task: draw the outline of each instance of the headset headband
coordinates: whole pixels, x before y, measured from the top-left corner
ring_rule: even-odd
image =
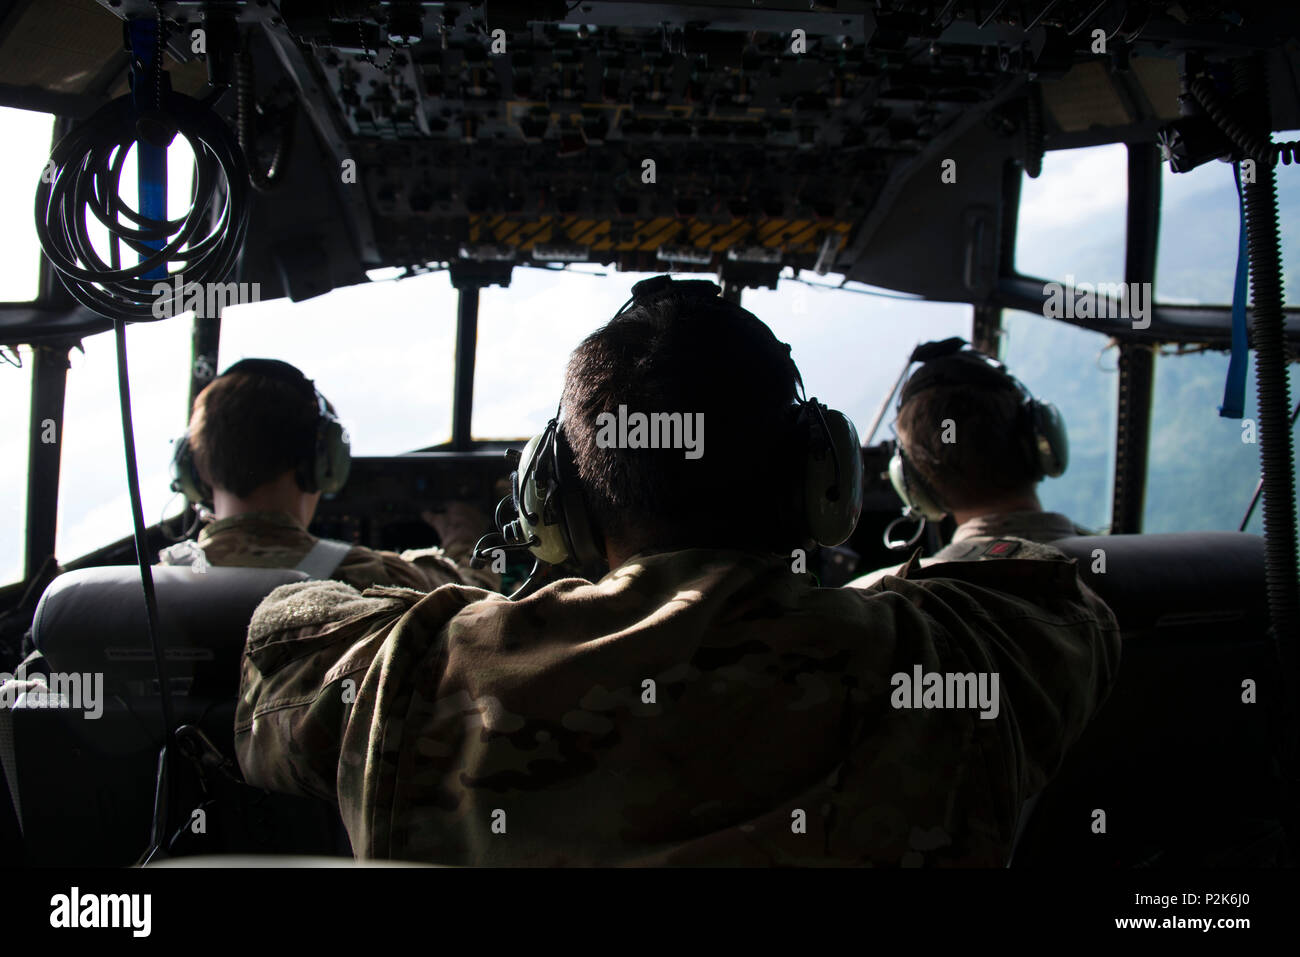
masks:
[[[1026,402],[1034,400],[1032,394],[999,360],[968,347],[967,342],[957,336],[943,341],[925,343],[915,348],[910,361],[924,363],[907,381],[899,394],[898,405],[899,409],[918,394],[932,388],[951,385],[968,385],[1008,389],[1015,392]]]
[[[216,378],[222,378],[238,373],[242,373],[284,382],[298,388],[315,401],[315,396],[319,394],[313,381],[309,379],[296,367],[282,360],[263,358],[247,358],[234,363]]]
[[[670,275],[661,275],[639,281],[633,285],[630,297],[613,316],[614,320],[639,307],[647,307],[659,300],[671,296],[677,296],[686,301],[697,300],[712,306],[720,306],[724,314],[735,320],[753,324],[755,330],[766,334],[770,342],[784,348],[788,369],[798,389],[800,396],[804,396],[804,386],[801,375],[792,357],[790,344],[781,341],[766,323],[744,307],[722,296],[722,290],[717,284],[707,280],[676,280]]]

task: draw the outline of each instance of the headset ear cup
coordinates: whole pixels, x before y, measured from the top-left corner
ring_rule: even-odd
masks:
[[[932,521],[940,521],[947,513],[927,492],[926,485],[907,460],[900,443],[896,448],[889,464],[889,474],[891,483],[905,506],[920,516]]]
[[[522,541],[534,540],[529,550],[540,561],[554,565],[572,561],[585,571],[599,567],[605,560],[602,543],[591,524],[572,452],[561,428],[552,423],[545,432],[529,441],[520,458],[512,483],[517,490],[516,513]]]
[[[319,424],[313,467],[315,489],[325,494],[337,493],[345,486],[350,470],[350,444],[348,434],[339,421],[331,415],[326,415]]]
[[[802,508],[806,534],[820,545],[833,546],[847,540],[855,529],[861,513],[864,489],[861,449],[854,424],[840,412],[819,406],[814,398],[803,404],[797,416],[796,425],[806,455],[802,486]]]
[[[1033,434],[1038,468],[1044,477],[1060,477],[1068,467],[1069,457],[1068,437],[1063,417],[1055,406],[1050,403],[1033,400],[1032,407]]]
[[[195,464],[187,433],[176,440],[171,462],[172,490],[182,493],[190,503],[212,506],[212,490],[200,477]]]
[[[557,566],[570,559],[571,555],[562,520],[555,521],[554,511],[562,507],[556,497],[551,497],[548,504],[547,490],[553,485],[553,428],[549,426],[547,430],[529,440],[522,453],[511,486],[517,488],[516,510],[521,542],[532,541],[529,550],[539,561]]]

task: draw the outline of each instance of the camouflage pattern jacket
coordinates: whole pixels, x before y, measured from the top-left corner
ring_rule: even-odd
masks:
[[[1092,531],[1076,525],[1062,513],[1024,510],[1006,513],[984,515],[967,520],[956,528],[950,543],[931,556],[920,559],[920,566],[925,567],[944,561],[980,561],[1005,558],[1032,559],[1066,559],[1064,553],[1047,543],[1070,537],[1092,535]],[[869,587],[889,575],[896,575],[902,565],[894,565],[872,571],[848,583],[850,587]]]
[[[1062,513],[1037,510],[1023,510],[1012,512],[979,516],[968,520],[956,528],[949,544],[935,553],[933,560],[976,560],[989,544],[1002,539],[1015,538],[1035,543],[1048,543],[1064,538],[1090,535],[1094,533],[1078,526]]]
[[[331,577],[360,589],[375,585],[398,586],[429,592],[445,584],[470,584],[493,590],[500,588],[500,577],[487,570],[470,569],[467,562],[474,543],[446,543],[446,548],[430,548],[397,553],[353,546]],[[290,514],[278,512],[252,512],[214,521],[204,527],[197,538],[205,558],[211,565],[274,568],[294,568],[318,541]]]
[[[742,552],[689,550],[639,555],[595,583],[564,578],[515,603],[475,588],[449,585],[426,595],[389,587],[358,592],[338,583],[293,583],[271,593],[253,617],[244,659],[234,738],[241,768],[254,785],[337,801],[357,856],[455,864],[1004,865],[1023,801],[1041,789],[1106,695],[1117,669],[1120,643],[1114,616],[1063,561],[1007,561],[946,564],[943,577],[911,565],[871,589],[820,589],[781,558]],[[994,707],[979,711],[898,683],[928,673],[998,674]]]

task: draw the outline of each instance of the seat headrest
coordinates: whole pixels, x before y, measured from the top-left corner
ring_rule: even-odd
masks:
[[[1201,623],[1246,621],[1264,626],[1267,621],[1264,539],[1257,535],[1233,532],[1191,532],[1152,534],[1073,537],[1050,543],[1068,556],[1077,559],[1080,577],[1109,604],[1124,631]]]
[[[33,621],[33,643],[44,655],[51,671],[74,673],[104,673],[106,687],[150,694],[156,677],[139,568],[132,566],[105,566],[75,570],[59,576],[47,587],[38,604]],[[154,566],[152,571],[157,599],[160,634],[169,684],[183,688],[229,687],[237,681],[247,627],[256,607],[267,594],[279,585],[307,579],[297,570],[210,566],[205,573],[195,573],[190,566]]]

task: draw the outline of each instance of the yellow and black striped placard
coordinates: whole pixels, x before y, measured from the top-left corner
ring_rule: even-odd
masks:
[[[690,218],[658,217],[652,219],[625,221],[624,239],[615,242],[610,233],[616,220],[585,218],[579,215],[517,218],[500,215],[476,215],[470,217],[470,243],[497,243],[527,252],[536,244],[559,243],[588,246],[594,251],[653,251],[664,245],[685,245],[720,253],[737,245],[779,247],[787,253],[818,253],[827,234],[838,237],[837,250],[843,246],[851,229],[850,222],[801,219],[730,220],[724,223],[712,223]]]

